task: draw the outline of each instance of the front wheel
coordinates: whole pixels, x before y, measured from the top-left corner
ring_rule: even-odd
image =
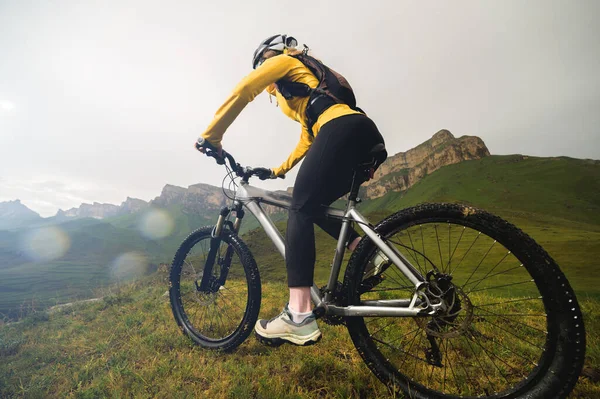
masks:
[[[261,285],[257,265],[248,248],[238,236],[225,229],[219,238],[211,237],[212,225],[197,230],[190,234],[177,251],[170,270],[170,287],[169,291],[172,310],[177,323],[185,334],[202,347],[211,349],[232,350],[241,344],[251,333],[257,320],[261,301]]]
[[[415,398],[453,398],[476,397],[511,398],[565,398],[573,388],[583,365],[585,348],[585,335],[581,312],[572,288],[554,261],[533,239],[511,224],[484,211],[456,204],[424,204],[395,213],[377,225],[376,230],[386,241],[405,256],[436,287],[435,291],[444,302],[444,311],[432,317],[348,317],[347,325],[354,344],[371,371],[391,389]],[[358,305],[365,300],[400,299],[411,298],[415,288],[394,264],[383,265],[374,276],[372,266],[378,250],[367,237],[352,255],[345,277],[349,305]]]

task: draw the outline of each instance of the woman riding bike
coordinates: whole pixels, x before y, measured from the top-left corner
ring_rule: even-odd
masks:
[[[286,263],[289,291],[289,301],[280,315],[270,320],[258,320],[254,329],[260,340],[270,343],[288,342],[298,345],[306,345],[317,342],[321,336],[312,308],[310,288],[313,284],[315,261],[315,244],[314,227],[315,223],[334,238],[338,238],[342,222],[321,217],[319,210],[350,191],[353,175],[353,169],[366,158],[371,149],[384,141],[374,122],[355,106],[354,95],[344,79],[307,54],[307,47],[304,51],[296,50],[297,42],[293,37],[281,34],[272,36],[262,42],[253,54],[253,71],[238,84],[231,95],[219,109],[210,125],[201,136],[208,144],[195,146],[204,153],[206,145],[214,147],[218,152],[222,151],[221,139],[226,130],[246,105],[264,90],[275,96],[282,112],[302,126],[299,142],[295,149],[280,166],[272,169],[258,168],[261,179],[282,177],[300,161],[305,158],[296,178],[286,233]],[[350,250],[354,249],[360,240],[359,234],[351,229],[347,245]],[[331,80],[333,75],[337,79],[324,90],[323,79]],[[316,68],[325,73],[318,78],[314,72]],[[343,87],[332,87],[341,81]],[[351,99],[344,102],[340,97]]]

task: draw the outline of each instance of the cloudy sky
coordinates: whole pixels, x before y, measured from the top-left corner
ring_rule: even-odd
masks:
[[[151,200],[168,183],[183,186],[203,182],[219,186],[225,170],[193,150],[192,145],[236,83],[251,70],[251,54],[262,39],[276,33],[287,33],[308,44],[317,56],[347,77],[356,91],[359,105],[373,118],[384,135],[390,153],[409,150],[444,127],[456,136],[477,135],[483,139],[493,154],[522,154],[600,159],[600,41],[600,2],[579,0],[422,2],[412,1],[326,1],[314,9],[303,4],[283,1],[176,1],[120,0],[54,1],[0,0],[0,201],[18,199],[45,217],[87,201],[120,203],[128,196]],[[276,167],[285,159],[298,140],[300,126],[285,117],[263,94],[247,107],[225,136],[224,145],[244,165]],[[267,188],[283,188],[293,184],[295,171],[284,181],[264,183]]]

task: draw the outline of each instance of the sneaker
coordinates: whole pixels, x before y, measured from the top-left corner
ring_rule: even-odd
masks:
[[[379,275],[381,273],[391,265],[391,263],[388,257],[379,250],[375,255],[369,262],[365,269],[363,280],[367,280],[371,277]]]
[[[300,323],[294,323],[287,304],[281,314],[269,320],[259,319],[255,326],[255,332],[258,339],[263,343],[272,346],[278,346],[286,342],[302,346],[314,344],[318,342],[321,337],[321,333],[318,327],[314,313]]]

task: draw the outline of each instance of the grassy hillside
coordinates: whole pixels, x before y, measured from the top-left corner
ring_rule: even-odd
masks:
[[[193,229],[214,222],[214,218],[185,213],[180,207],[174,206],[163,210],[172,224],[172,229],[167,237],[153,239],[141,229],[143,218],[147,216],[145,212],[102,220],[90,219],[79,219],[56,224],[52,226],[68,238],[68,249],[61,257],[51,260],[34,260],[28,252],[28,237],[39,230],[27,229],[12,231],[0,231],[0,314],[12,318],[22,315],[33,309],[40,309],[59,303],[92,296],[95,288],[112,284],[118,279],[136,277],[154,271],[159,263],[170,262],[175,251],[181,242]],[[121,264],[132,259],[137,263],[130,267]]]
[[[388,398],[388,392],[363,364],[344,327],[320,324],[324,337],[317,345],[301,348],[288,345],[277,348],[264,347],[252,336],[231,354],[208,351],[193,345],[178,329],[171,313],[168,299],[162,295],[167,290],[166,275],[157,274],[152,278],[105,292],[105,300],[91,304],[83,304],[59,313],[48,314],[43,312],[32,315],[21,323],[0,327],[0,397],[61,398],[138,397],[275,398]],[[596,301],[584,300],[582,304],[586,317],[589,347],[586,362],[588,366],[597,367],[599,363],[600,307]],[[279,312],[285,300],[286,286],[282,283],[265,282],[260,317],[271,317]],[[591,398],[600,396],[600,386],[582,377],[571,398]]]
[[[600,280],[591,272],[600,254],[600,166],[597,161],[564,158],[540,158],[512,155],[508,156],[494,156],[445,167],[424,178],[405,193],[390,193],[381,198],[364,202],[358,209],[375,221],[396,210],[422,202],[458,202],[468,203],[496,213],[522,228],[544,246],[562,267],[579,293],[596,297],[600,295]],[[61,223],[57,227],[69,237],[71,244],[69,250],[64,256],[52,261],[32,262],[21,247],[25,231],[0,231],[0,312],[6,314],[11,308],[13,315],[18,307],[44,306],[91,294],[91,288],[109,284],[114,280],[111,267],[120,255],[133,252],[143,254],[151,269],[161,262],[169,262],[178,245],[193,229],[214,222],[216,215],[200,215],[186,212],[178,205],[162,210],[172,227],[170,234],[161,238],[151,238],[142,229],[147,212],[101,220],[85,219]],[[286,275],[283,261],[262,232],[251,232],[259,225],[249,212],[242,229],[269,279],[281,279]],[[333,255],[332,240],[317,228],[318,265],[328,266]],[[285,214],[276,214],[273,219],[278,220],[281,231],[285,231]],[[325,281],[327,272],[316,270],[320,284]]]
[[[111,396],[122,397],[256,397],[296,398],[388,397],[388,392],[363,364],[344,327],[334,327],[320,323],[325,338],[317,345],[305,348],[286,346],[275,348],[263,347],[252,336],[231,355],[205,351],[195,346],[179,332],[164,294],[168,286],[164,270],[130,284],[96,290],[95,295],[105,297],[101,301],[69,308],[61,313],[35,312],[20,323],[0,326],[0,397],[49,397],[86,398]],[[478,161],[471,161],[443,168],[427,177],[403,194],[392,193],[361,205],[361,210],[374,222],[395,210],[421,202],[465,202],[497,213],[518,226],[540,243],[557,261],[575,289],[583,310],[587,333],[586,366],[598,369],[600,365],[600,281],[595,272],[600,253],[600,179],[598,163],[564,158],[525,158],[518,156],[494,156]],[[62,226],[85,249],[103,240],[102,251],[113,254],[134,247],[170,260],[173,251],[189,230],[209,222],[200,216],[186,215],[179,209],[169,209],[175,228],[167,240],[151,240],[139,234],[142,215],[131,215],[102,222],[80,221]],[[278,313],[286,300],[285,267],[283,260],[261,230],[244,232],[243,238],[254,253],[263,280],[263,299],[260,317],[271,317]],[[4,299],[19,294],[14,288],[35,281],[35,286],[59,284],[69,278],[94,280],[93,268],[69,263],[68,253],[57,265],[24,264],[18,270],[0,268],[0,285],[18,274],[31,277],[0,287]],[[318,286],[326,283],[335,242],[317,227],[317,265],[315,275]],[[571,397],[578,398],[600,397],[600,385],[582,377]],[[0,251],[7,246],[9,234],[0,231]],[[285,220],[276,223],[281,232],[285,231]],[[253,227],[253,218],[248,216],[246,228]]]
[[[391,193],[379,199],[365,201],[359,205],[360,211],[375,222],[395,211],[424,202],[459,202],[471,204],[500,215],[526,232],[548,251],[561,267],[580,296],[600,297],[600,278],[593,272],[600,257],[600,163],[566,158],[526,158],[516,156],[495,156],[475,161],[469,161],[445,167],[426,177],[405,193]],[[263,231],[253,231],[244,236],[268,278],[279,279],[286,275],[283,261]],[[320,285],[327,281],[328,267],[333,256],[334,240],[316,227],[317,265],[316,277]],[[281,232],[285,232],[285,220],[277,223]],[[337,207],[343,207],[344,203],[338,200]]]
[[[528,157],[519,155],[492,156],[477,160],[467,161],[444,167],[421,180],[403,194],[389,193],[384,197],[366,202],[362,208],[367,212],[378,209],[398,209],[423,202],[462,202],[493,211],[500,214],[527,216],[531,214],[542,215],[546,218],[556,218],[596,225],[600,225],[600,161],[574,159],[565,157],[553,158]]]

